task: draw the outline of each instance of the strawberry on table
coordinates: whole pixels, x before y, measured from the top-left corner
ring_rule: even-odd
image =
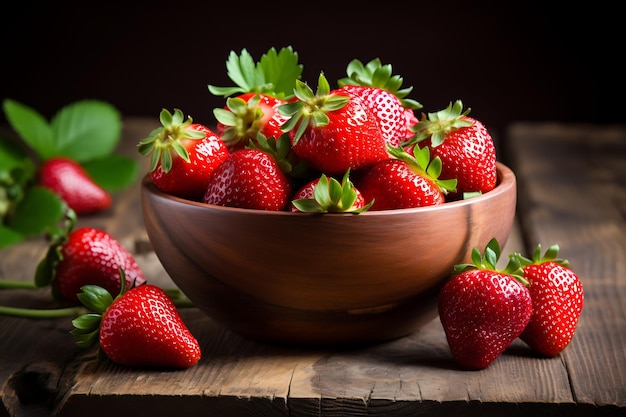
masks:
[[[439,175],[441,171],[441,162],[437,156],[431,160],[428,148],[413,148],[415,154],[411,155],[401,148],[394,148],[388,145],[388,150],[392,157],[376,163],[369,167],[364,169],[357,182],[357,186],[367,201],[374,201],[371,210],[381,210],[398,209],[427,206],[442,204],[445,202],[445,193],[455,190],[456,180],[439,180]]]
[[[138,151],[143,157],[151,156],[150,176],[156,187],[165,192],[183,198],[199,201],[205,193],[210,175],[226,158],[229,152],[224,142],[210,129],[202,124],[194,123],[190,116],[185,120],[181,110],[175,108],[174,115],[164,108],[159,115],[162,126],[152,131],[148,137],[140,141],[138,145]]]
[[[497,179],[495,146],[491,135],[480,121],[468,116],[470,109],[463,111],[463,103],[459,100],[451,104],[445,109],[423,116],[419,123],[411,127],[416,135],[403,144],[404,146],[415,145],[422,147],[429,147],[433,156],[439,156],[442,161],[441,179],[457,178],[457,192],[449,195],[450,199],[462,198],[464,193],[485,193],[495,188]]]
[[[41,186],[51,190],[61,197],[74,212],[78,215],[92,214],[106,210],[112,205],[112,198],[110,193],[97,184],[92,179],[82,166],[74,160],[68,157],[53,157],[48,159],[39,167],[37,175],[36,183]]]
[[[182,319],[175,305],[165,291],[155,285],[146,284],[127,290],[123,289],[114,300],[108,291],[96,285],[85,285],[78,296],[83,304],[95,312],[82,315],[73,320],[74,328],[72,332],[76,339],[78,347],[88,347],[98,341],[102,351],[114,363],[131,367],[186,368],[195,365],[201,357],[201,347]]]
[[[552,357],[560,353],[571,341],[575,333],[584,303],[584,292],[582,284],[579,278],[570,267],[567,260],[557,259],[559,247],[556,243],[548,249],[542,257],[541,250],[541,245],[537,245],[531,260],[518,254],[523,270],[524,277],[527,281],[533,305],[533,315],[528,325],[520,337],[525,342],[532,348],[545,356]]]
[[[456,360],[462,367],[472,370],[486,369],[524,331],[532,316],[532,303],[531,296],[522,278],[518,276],[520,269],[519,261],[512,257],[504,270],[497,270],[496,264],[501,252],[497,240],[492,239],[487,246],[483,257],[477,247],[472,251],[472,264],[461,264],[454,267],[458,273],[452,277],[441,290],[438,299],[439,315],[451,352]]]
[[[331,90],[325,75],[320,74],[316,93],[306,84],[297,79],[295,91],[297,99],[279,107],[279,112],[290,118],[283,126],[283,131],[288,132],[291,139],[293,152],[311,167],[328,175],[342,175],[349,169],[356,170],[388,158],[385,142],[376,116],[369,107],[360,99],[340,90]]]
[[[102,230],[90,227],[83,227],[67,233],[61,233],[53,238],[46,255],[39,264],[36,273],[36,283],[38,287],[51,286],[54,297],[62,301],[73,304],[79,304],[77,296],[82,286],[89,284],[98,285],[113,293],[118,293],[122,286],[120,279],[119,269],[123,268],[126,272],[126,287],[143,284],[146,280],[142,271],[133,256],[121,243],[108,233]]]
[[[340,90],[361,98],[372,110],[379,119],[379,123],[384,138],[392,147],[397,147],[403,142],[412,137],[414,133],[410,127],[418,123],[414,110],[421,109],[422,105],[418,102],[405,97],[412,91],[412,86],[401,89],[403,78],[398,75],[392,75],[392,68],[390,64],[382,65],[381,60],[377,58],[370,61],[365,65],[357,59],[351,61],[346,70],[348,77],[338,80]]]

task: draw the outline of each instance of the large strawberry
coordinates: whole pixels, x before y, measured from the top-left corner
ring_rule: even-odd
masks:
[[[143,273],[133,256],[119,241],[105,231],[90,227],[84,227],[65,233],[60,233],[52,238],[46,256],[40,261],[36,273],[35,282],[38,287],[51,286],[54,297],[59,300],[67,303],[78,304],[77,296],[82,286],[91,284],[100,286],[113,293],[118,293],[122,285],[120,281],[119,269],[123,268],[126,272],[126,287],[145,283],[145,278]]]
[[[288,132],[291,138],[293,152],[311,167],[328,175],[342,175],[348,170],[360,169],[387,158],[386,144],[376,117],[368,106],[360,99],[340,90],[331,90],[325,75],[320,74],[316,93],[306,84],[297,79],[295,92],[297,100],[279,107],[279,112],[290,118],[283,127],[283,131]]]
[[[328,177],[324,174],[310,181],[304,185],[294,194],[291,206],[291,212],[297,212],[332,213],[347,212],[357,214],[368,210],[374,202],[366,202],[361,192],[357,189],[349,178],[350,171],[347,171],[343,177],[341,183],[336,179],[332,177]]]
[[[584,292],[582,284],[578,276],[570,269],[568,260],[558,259],[559,246],[555,244],[549,248],[542,257],[541,250],[541,245],[538,245],[531,259],[523,257],[518,254],[523,270],[524,277],[527,281],[533,305],[533,316],[520,338],[532,348],[544,355],[550,357],[556,356],[569,344],[573,337],[584,305]]]
[[[164,108],[159,115],[162,126],[152,131],[148,137],[140,141],[138,145],[138,152],[145,157],[151,155],[150,175],[155,186],[163,191],[176,196],[193,200],[199,201],[205,193],[209,178],[214,169],[225,160],[229,152],[224,142],[209,128],[201,124],[196,123],[189,117],[185,120],[181,110],[176,109],[173,114]]]
[[[80,164],[71,158],[63,157],[54,157],[47,160],[39,167],[36,181],[38,185],[42,186],[51,190],[60,196],[75,213],[79,215],[91,214],[103,211],[109,208],[112,203],[112,198],[109,192],[105,190],[93,181],[89,175]]]
[[[115,299],[104,289],[96,285],[85,285],[78,296],[83,304],[94,312],[82,315],[73,320],[74,328],[72,332],[79,347],[87,347],[93,345],[97,340],[102,351],[111,361],[121,365],[133,367],[184,368],[195,365],[201,357],[201,350],[199,344],[182,319],[175,305],[164,290],[154,285],[146,284],[125,291],[124,287]]]
[[[455,180],[448,180],[442,181],[438,179],[441,171],[441,162],[437,156],[431,160],[428,148],[419,149],[414,147],[414,155],[410,155],[401,148],[394,148],[388,146],[389,153],[394,156],[378,162],[367,168],[362,172],[357,181],[357,186],[367,201],[374,201],[371,210],[385,210],[437,205],[445,202],[445,193],[455,190]]]
[[[365,65],[357,59],[351,60],[346,70],[348,77],[337,80],[341,91],[345,91],[352,96],[360,97],[372,110],[379,119],[379,124],[384,138],[391,146],[396,147],[414,135],[413,131],[409,128],[419,122],[413,110],[422,108],[421,103],[405,97],[412,91],[412,86],[401,89],[403,78],[398,75],[392,75],[392,68],[390,64],[382,65],[380,59],[376,58],[370,61]]]
[[[293,190],[293,184],[291,178],[285,173],[290,171],[292,165],[283,156],[288,152],[289,139],[286,135],[282,135],[277,142],[272,138],[267,139],[260,135],[256,137],[259,147],[245,148],[232,152],[224,162],[214,171],[209,180],[208,186],[202,200],[205,203],[231,207],[276,211],[281,211],[287,209]],[[281,146],[284,142],[288,146]]]
[[[459,100],[451,104],[445,109],[423,116],[419,123],[410,128],[415,132],[415,136],[404,143],[405,146],[416,144],[421,147],[428,146],[433,156],[439,156],[442,161],[441,179],[457,178],[457,193],[449,195],[450,200],[463,197],[463,193],[486,193],[494,188],[497,180],[496,163],[496,152],[493,140],[489,132],[481,122],[468,116],[470,109],[463,111],[463,103]]]
[[[483,257],[477,248],[473,248],[472,257],[473,264],[460,264],[455,268],[458,273],[449,280],[441,290],[438,299],[439,315],[451,352],[456,360],[462,367],[473,370],[485,369],[523,332],[531,318],[532,312],[532,302],[530,294],[520,277],[515,276],[520,272],[519,261],[512,257],[504,270],[496,269],[496,263],[500,255],[500,249],[497,240],[493,239],[488,243]]]

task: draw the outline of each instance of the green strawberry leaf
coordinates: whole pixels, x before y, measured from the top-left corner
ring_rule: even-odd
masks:
[[[30,107],[13,100],[5,99],[3,103],[3,107],[7,120],[11,126],[30,147],[41,157],[54,154],[56,147],[54,134],[50,126],[43,116],[35,110]]]
[[[55,155],[67,156],[78,162],[82,163],[109,155],[114,151],[121,137],[122,122],[119,112],[110,104],[94,100],[83,100],[69,105],[61,109],[51,120],[51,126],[55,140]]]
[[[0,223],[0,249],[6,248],[13,245],[20,243],[26,239],[25,235],[14,230],[4,226]]]
[[[83,167],[94,181],[106,190],[110,192],[114,192],[125,188],[131,185],[137,178],[140,170],[138,161],[121,155],[110,155],[84,163]]]
[[[50,230],[63,218],[65,210],[65,204],[59,196],[53,192],[43,187],[33,186],[25,190],[23,199],[20,202],[13,213],[7,220],[6,225],[15,232],[27,236],[31,236],[38,235]]]

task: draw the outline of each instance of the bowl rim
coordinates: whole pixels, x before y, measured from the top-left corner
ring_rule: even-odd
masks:
[[[438,211],[460,207],[497,198],[502,194],[508,192],[511,187],[516,187],[516,176],[512,169],[500,161],[496,161],[497,179],[497,183],[494,189],[484,194],[465,200],[452,201],[437,205],[410,208],[366,211],[357,215],[366,217],[377,216],[386,216],[404,213],[415,213],[433,211]],[[263,210],[223,206],[210,204],[178,197],[158,189],[151,180],[150,173],[145,173],[141,182],[141,188],[146,192],[148,192],[160,198],[171,200],[181,204],[211,209],[214,210],[241,213],[249,213],[250,215],[267,216],[286,216],[293,217],[298,216],[302,217],[311,216],[329,216],[336,217],[355,216],[355,213],[310,213],[300,212]]]

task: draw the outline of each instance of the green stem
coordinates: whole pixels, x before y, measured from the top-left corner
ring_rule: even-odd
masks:
[[[36,289],[38,288],[34,282],[20,281],[19,281],[0,280],[0,289]]]
[[[192,301],[186,298],[182,299],[174,299],[173,301],[176,307],[179,308],[192,308],[196,307]]]
[[[24,318],[45,319],[67,317],[75,317],[89,312],[90,311],[83,307],[73,307],[53,309],[39,309],[21,308],[4,306],[0,306],[0,316],[20,317]]]

